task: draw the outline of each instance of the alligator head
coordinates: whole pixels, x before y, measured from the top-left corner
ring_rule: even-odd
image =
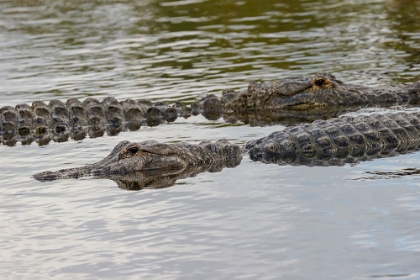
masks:
[[[231,144],[225,140],[219,140],[214,143],[208,141],[195,145],[184,142],[172,144],[166,144],[155,141],[146,141],[138,143],[132,143],[128,141],[123,141],[116,145],[112,152],[101,161],[83,167],[64,169],[57,171],[46,171],[38,173],[33,176],[36,180],[43,181],[50,181],[63,178],[78,178],[84,176],[97,176],[103,178],[115,179],[115,181],[122,182],[142,181],[149,182],[148,178],[153,177],[154,179],[163,177],[186,174],[195,174],[206,171],[220,170],[224,167],[234,167],[240,163],[242,156],[242,152],[239,146]],[[137,185],[145,185],[142,183],[137,183]]]
[[[244,110],[281,109],[304,110],[311,108],[324,107],[332,105],[344,105],[348,106],[369,103],[369,93],[375,94],[374,89],[359,85],[346,84],[339,80],[333,75],[329,73],[318,73],[313,76],[286,78],[274,83],[250,83],[245,91],[237,92],[230,89],[223,91],[222,102],[226,108],[236,111],[240,108]],[[389,91],[395,91],[395,87],[389,86]]]

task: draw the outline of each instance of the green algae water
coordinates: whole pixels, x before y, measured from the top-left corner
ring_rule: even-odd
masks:
[[[85,165],[103,159],[120,140],[138,142],[151,139],[171,143],[181,141],[195,142],[225,138],[239,145],[285,128],[287,122],[254,124],[193,116],[157,126],[142,126],[139,130],[93,138],[60,142],[1,145],[0,208],[0,274],[5,279],[368,279],[420,279],[420,185],[417,172],[402,172],[418,168],[420,153],[414,153],[338,167],[278,166],[252,162],[246,155],[239,166],[212,173],[204,173],[178,180],[173,187],[132,191],[121,189],[111,180],[90,178],[61,180],[42,183],[30,177],[37,172]],[[420,2],[411,0],[275,1],[207,1],[203,0],[153,1],[0,0],[0,107],[42,100],[97,97],[191,103],[210,93],[218,95],[226,88],[243,89],[251,81],[271,81],[289,76],[311,75],[319,71],[330,71],[345,82],[372,86],[393,83],[411,83],[420,80]],[[350,114],[382,112],[381,108],[370,108]]]

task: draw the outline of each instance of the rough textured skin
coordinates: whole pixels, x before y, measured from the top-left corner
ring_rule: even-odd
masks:
[[[312,77],[290,78],[273,83],[251,83],[245,91],[224,90],[221,100],[213,95],[206,96],[196,105],[187,107],[178,102],[173,107],[160,102],[153,105],[147,100],[119,102],[113,98],[106,98],[101,102],[93,98],[88,98],[82,102],[74,99],[68,100],[66,104],[58,100],[52,100],[48,105],[38,100],[30,106],[25,104],[18,105],[14,108],[7,106],[0,109],[2,135],[4,139],[14,131],[29,142],[33,131],[38,135],[47,134],[51,129],[61,137],[71,129],[74,137],[83,137],[84,133],[83,127],[90,127],[89,133],[96,137],[103,132],[103,127],[117,129],[128,123],[137,130],[145,118],[151,125],[156,118],[172,122],[180,115],[186,116],[200,112],[209,119],[217,119],[223,114],[231,123],[243,112],[256,112],[259,120],[272,120],[271,113],[267,118],[263,110],[272,112],[279,108],[293,112],[314,112],[325,118],[335,116],[344,107],[378,105],[415,104],[419,102],[420,82],[409,86],[389,86],[377,88],[369,88],[358,85],[347,85],[327,73],[320,73]],[[243,150],[249,153],[251,159],[268,163],[318,165],[338,165],[416,150],[420,145],[420,112],[335,118],[287,128],[263,138],[248,142]],[[85,176],[96,176],[113,179],[123,189],[140,189],[146,187],[165,187],[173,184],[176,179],[194,175],[206,171],[218,171],[225,167],[234,167],[241,162],[242,152],[239,146],[231,144],[225,140],[220,140],[214,143],[204,142],[196,146],[187,143],[167,144],[150,141],[138,143],[120,142],[106,159],[84,167],[42,172],[33,176],[36,180],[44,181]],[[277,117],[284,118],[282,113]]]
[[[19,142],[23,144],[29,144],[35,141],[42,145],[46,144],[53,139],[57,142],[67,141],[69,137],[79,141],[88,135],[92,138],[102,136],[105,131],[111,136],[125,130],[137,130],[144,124],[152,126],[158,125],[163,122],[172,122],[179,116],[188,117],[196,113],[191,107],[182,105],[178,102],[173,106],[169,106],[161,102],[155,103],[145,100],[134,101],[130,99],[120,102],[110,96],[100,101],[94,98],[88,98],[82,101],[75,99],[70,99],[65,103],[59,100],[51,100],[48,105],[41,101],[35,101],[32,105],[20,104],[14,107],[6,106],[0,108],[0,139],[2,143],[11,146]]]
[[[0,108],[0,135],[4,144],[12,146],[19,142],[26,144],[36,141],[41,145],[46,144],[52,139],[57,142],[63,142],[70,138],[80,140],[88,135],[92,138],[102,136],[105,131],[110,135],[115,135],[124,130],[137,130],[144,124],[155,126],[165,121],[172,122],[181,116],[186,118],[200,113],[208,119],[215,120],[223,116],[227,122],[232,123],[239,121],[252,125],[264,125],[278,123],[289,125],[302,121],[312,121],[316,119],[336,117],[341,113],[356,109],[361,106],[379,105],[386,106],[398,104],[416,104],[420,102],[420,83],[407,86],[401,85],[396,86],[391,85],[375,88],[370,88],[359,85],[344,84],[329,73],[319,73],[311,77],[302,77],[288,78],[272,83],[251,83],[246,90],[238,92],[230,89],[223,91],[221,99],[211,93],[196,103],[188,107],[177,101],[172,107],[160,101],[154,104],[146,100],[135,101],[130,99],[119,102],[114,98],[108,97],[100,101],[94,98],[87,98],[84,102],[74,99],[69,99],[65,104],[60,100],[51,100],[48,105],[41,101],[36,101],[30,106],[26,104],[20,104],[14,107],[7,106]]]
[[[166,105],[161,102],[155,104],[142,100],[136,102],[130,99],[120,102],[110,96],[100,101],[94,98],[87,98],[83,102],[76,99],[69,99],[66,104],[59,100],[51,100],[48,105],[41,101],[34,101],[31,106],[24,104],[20,104],[15,107],[5,106],[0,109],[1,119],[1,133],[7,133],[17,130],[23,126],[30,130],[35,130],[38,134],[50,129],[58,131],[64,131],[76,127],[81,127],[88,126],[101,128],[106,126],[115,127],[119,127],[128,122],[131,123],[141,122],[146,119],[162,119],[170,121],[171,118],[177,117],[178,113],[177,109]],[[184,105],[184,111],[188,111]]]
[[[412,113],[394,113],[352,117],[347,116],[323,121],[316,121],[312,123],[287,128],[282,131],[275,132],[266,137],[251,141],[246,144],[245,149],[249,154],[251,159],[268,163],[287,164],[321,165],[341,165],[347,163],[353,163],[374,158],[417,150],[420,144],[420,112]]]
[[[114,177],[119,180],[127,179],[127,176],[121,179],[121,176],[128,175],[128,180],[136,177],[135,173],[141,172],[145,172],[149,174],[153,174],[160,178],[166,175],[187,176],[210,170],[220,170],[224,167],[232,167],[236,166],[240,163],[242,156],[242,152],[239,146],[231,144],[225,140],[219,140],[214,143],[209,142],[205,142],[195,145],[183,142],[174,144],[165,144],[154,141],[148,141],[137,143],[133,143],[126,141],[120,142],[107,157],[96,163],[84,167],[64,169],[54,172],[48,171],[35,174],[34,178],[40,181],[48,181],[63,178],[78,178],[82,176],[97,176],[111,179]]]
[[[341,165],[404,153],[417,150],[420,146],[420,111],[410,113],[392,113],[353,117],[347,116],[290,127],[282,131],[275,132],[266,137],[251,141],[246,144],[243,150],[249,153],[251,160],[279,164],[308,165],[321,165],[325,166],[336,165]],[[96,163],[78,168],[63,169],[55,172],[48,171],[35,174],[34,178],[40,181],[48,181],[63,178],[77,178],[83,176],[97,176],[112,179],[122,188],[129,189],[141,189],[145,187],[151,187],[156,188],[170,186],[179,178],[183,178],[207,171],[219,171],[225,167],[233,167],[241,164],[242,152],[239,146],[231,144],[225,140],[219,140],[215,143],[203,142],[198,145],[194,145],[183,142],[174,144],[164,144],[153,141],[147,141],[139,143],[131,143],[127,141],[120,142],[106,158]]]
[[[258,111],[262,109],[284,109],[305,110],[318,107],[339,106],[352,106],[359,105],[368,106],[372,105],[411,104],[415,104],[419,103],[420,97],[420,82],[408,86],[400,85],[389,85],[375,88],[371,88],[360,85],[345,84],[330,73],[319,73],[311,77],[297,77],[282,79],[281,81],[270,83],[251,83],[246,90],[239,92],[228,89],[223,92],[222,101],[225,111],[230,111],[253,110]]]

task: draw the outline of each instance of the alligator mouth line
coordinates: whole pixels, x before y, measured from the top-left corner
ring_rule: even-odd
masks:
[[[302,103],[298,103],[287,105],[286,106],[287,109],[301,110],[305,110],[313,108],[319,108],[326,107],[326,103],[320,102],[309,102],[311,103],[305,102],[300,102]]]

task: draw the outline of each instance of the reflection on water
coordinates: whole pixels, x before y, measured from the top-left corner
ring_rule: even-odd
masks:
[[[100,177],[113,180],[117,184],[119,188],[126,190],[136,191],[141,190],[147,188],[157,189],[170,187],[175,184],[177,180],[182,179],[189,177],[196,177],[199,173],[208,172],[214,173],[217,172],[221,172],[225,166],[222,164],[217,164],[219,165],[201,166],[190,167],[182,170],[171,170],[164,172],[160,170],[156,171],[142,172],[138,172],[124,176],[120,175],[108,176]],[[238,162],[233,165],[227,167],[233,168],[237,166],[241,162]]]
[[[249,115],[207,119],[200,115],[153,127],[145,126],[133,132],[80,140],[42,146],[0,147],[2,162],[0,185],[2,230],[0,272],[7,279],[47,278],[190,279],[306,279],[344,279],[382,277],[419,278],[419,185],[414,175],[400,176],[398,180],[354,180],[369,171],[392,172],[418,167],[418,153],[364,162],[355,166],[329,167],[281,166],[255,163],[246,158],[238,167],[176,180],[175,187],[143,192],[122,192],[109,180],[65,180],[39,184],[29,176],[40,171],[88,164],[95,158],[103,158],[117,142],[128,139],[138,141],[150,139],[172,143],[180,141],[198,142],[223,138],[238,144],[265,136],[301,119],[297,116],[279,116]],[[405,82],[410,83],[419,80],[419,2],[412,0],[355,0],[245,1],[99,0],[91,1],[63,0],[0,1],[0,107],[41,100],[98,97],[114,97],[121,101],[127,99],[193,103],[209,93],[219,94],[224,88],[240,88],[251,81],[270,81],[285,77],[312,74],[321,70],[333,72],[345,82],[367,85]]]
[[[420,168],[403,168],[405,169],[394,171],[369,171],[365,173],[373,176],[357,178],[354,180],[367,180],[388,179],[392,179],[407,176],[419,175],[420,173]]]

